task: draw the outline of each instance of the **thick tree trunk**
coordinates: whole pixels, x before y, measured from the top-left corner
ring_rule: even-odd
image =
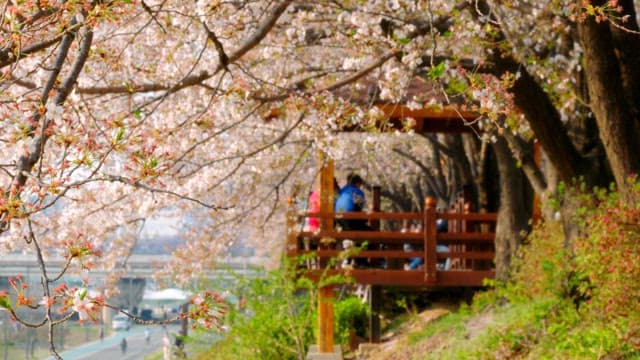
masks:
[[[636,120],[636,126],[640,126],[640,120],[639,116],[640,112],[640,80],[640,36],[637,35],[640,30],[637,21],[637,16],[633,0],[619,0],[619,3],[623,10],[620,17],[628,16],[626,21],[621,25],[625,27],[623,29],[613,26],[611,30],[614,42],[615,52],[618,57],[621,69],[622,82],[625,96],[630,107],[630,111],[632,115]]]
[[[517,166],[505,139],[500,137],[493,145],[498,164],[500,188],[500,204],[498,212],[498,221],[496,227],[495,245],[496,249],[496,279],[503,281],[508,279],[511,262],[522,242],[524,232],[528,231],[528,222],[530,212],[524,199],[524,183],[523,174]]]
[[[630,202],[634,201],[633,191],[627,182],[628,177],[632,174],[637,174],[640,170],[640,147],[639,136],[636,124],[638,120],[632,116],[629,105],[626,100],[621,76],[621,69],[613,45],[613,39],[607,22],[598,23],[591,17],[578,24],[579,35],[584,51],[585,74],[589,91],[590,107],[595,115],[601,139],[617,185],[626,200]]]

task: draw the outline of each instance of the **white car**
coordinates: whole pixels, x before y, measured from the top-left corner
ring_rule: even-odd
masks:
[[[118,315],[113,318],[112,323],[112,329],[117,331],[118,330],[129,330],[131,326],[131,322],[130,318],[124,315]]]

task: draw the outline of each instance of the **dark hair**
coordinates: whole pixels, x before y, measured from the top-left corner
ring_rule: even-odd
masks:
[[[363,179],[358,175],[354,173],[352,173],[347,176],[347,183],[349,184],[356,185],[361,184],[363,183]]]
[[[437,219],[436,224],[437,233],[438,232],[447,232],[448,230],[448,221],[445,219]]]

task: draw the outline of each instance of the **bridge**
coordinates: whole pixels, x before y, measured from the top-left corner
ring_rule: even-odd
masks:
[[[92,279],[103,279],[109,274],[119,269],[123,269],[123,277],[134,278],[151,278],[171,260],[171,255],[158,255],[132,254],[125,264],[118,264],[115,270],[106,271],[97,267],[89,273]],[[201,274],[203,278],[214,280],[232,280],[237,276],[248,276],[252,277],[259,276],[260,272],[256,259],[236,257],[222,260],[215,269],[205,271]],[[5,254],[0,257],[0,277],[6,277],[15,276],[19,274],[30,279],[39,278],[40,270],[34,254]],[[61,257],[54,257],[46,260],[47,272],[51,274],[58,274],[64,267],[66,260]],[[64,277],[81,277],[76,268],[71,271]]]

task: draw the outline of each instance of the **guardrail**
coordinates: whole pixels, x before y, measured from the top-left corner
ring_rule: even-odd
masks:
[[[307,264],[311,275],[346,273],[362,284],[416,286],[482,286],[485,278],[494,278],[495,272],[493,261],[495,254],[494,240],[497,213],[468,213],[468,207],[459,206],[450,211],[440,212],[436,211],[434,198],[426,198],[424,212],[387,213],[383,212],[339,213],[297,213],[291,205],[288,217],[288,239],[286,252],[287,256],[307,255],[311,257]],[[344,231],[324,225],[334,223],[326,220],[348,219],[366,219],[373,227],[373,231]],[[320,229],[314,232],[302,231],[304,218],[322,218]],[[422,265],[414,270],[406,269],[406,263],[419,258]],[[437,219],[446,221],[446,227],[437,232]],[[359,268],[356,259],[367,259],[367,265]],[[360,251],[354,252],[350,244],[360,247]],[[331,258],[340,259],[331,265]],[[413,230],[402,225],[412,224]],[[378,230],[382,228],[396,230]]]

